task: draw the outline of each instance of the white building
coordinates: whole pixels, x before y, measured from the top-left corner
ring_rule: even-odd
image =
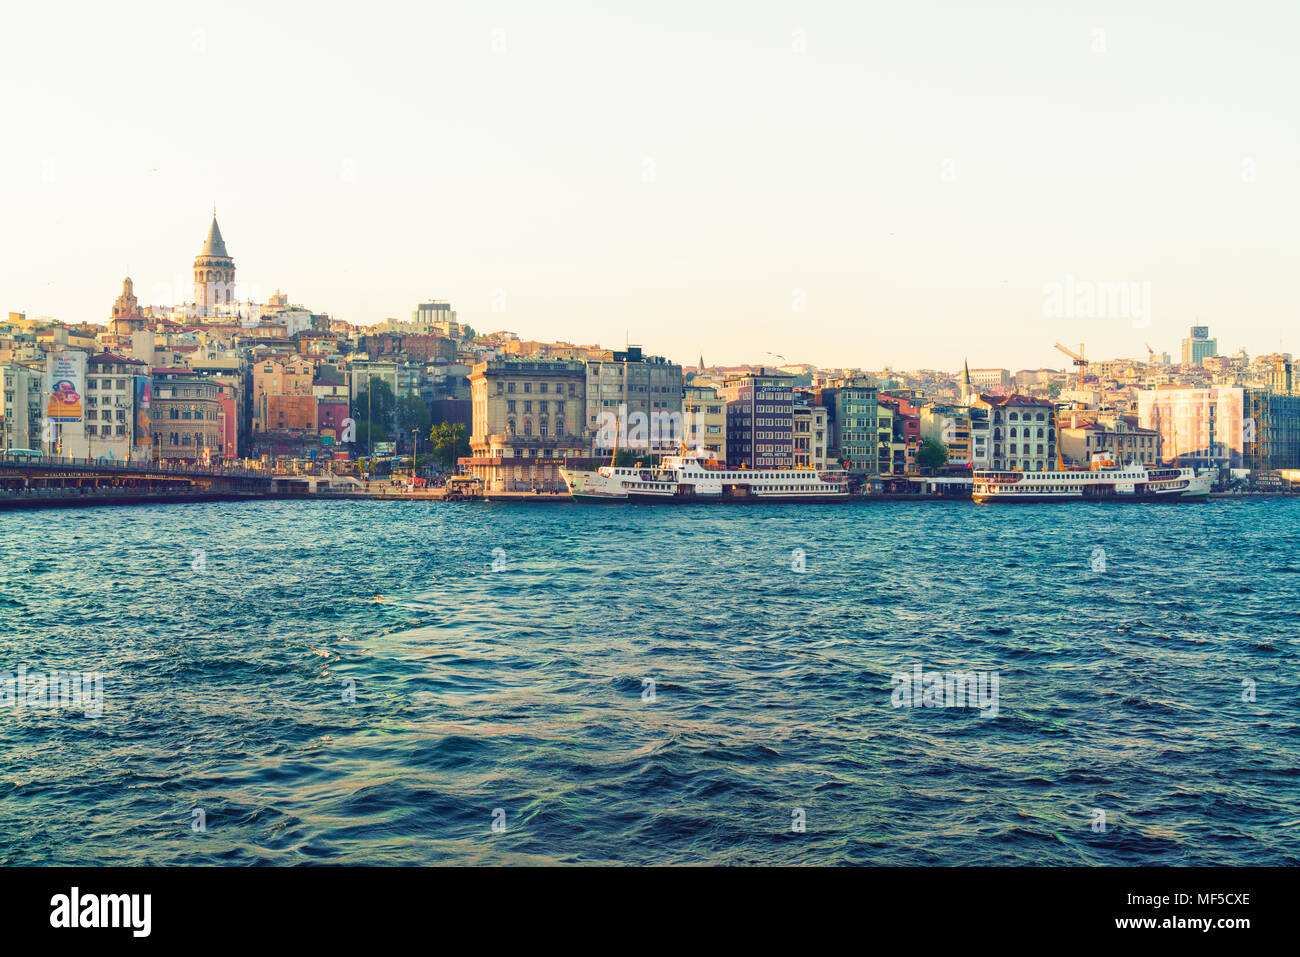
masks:
[[[62,456],[76,458],[103,458],[124,461],[129,458],[133,447],[135,376],[149,373],[143,362],[103,352],[87,361],[84,415],[80,428],[66,428],[63,433]]]
[[[45,375],[41,370],[15,362],[0,364],[0,413],[3,417],[0,444],[4,449],[23,449],[42,450],[42,423]]]

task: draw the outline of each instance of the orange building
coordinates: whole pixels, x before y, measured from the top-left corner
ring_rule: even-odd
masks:
[[[317,400],[314,395],[271,395],[267,397],[266,413],[266,431],[279,431],[292,430],[315,431]]]
[[[283,359],[266,359],[255,364],[252,369],[253,385],[253,431],[264,431],[275,427],[271,422],[269,401],[271,397],[292,396],[313,396],[313,380],[315,376],[315,365],[303,356],[293,355]],[[311,416],[314,428],[314,405]]]

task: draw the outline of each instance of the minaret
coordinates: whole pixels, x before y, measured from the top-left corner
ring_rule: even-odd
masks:
[[[968,360],[964,360],[964,367],[961,397],[962,404],[969,405],[973,398],[974,391],[971,384]]]
[[[235,269],[234,263],[227,251],[217,223],[214,206],[212,223],[204,245],[194,264],[194,301],[200,315],[215,314],[218,304],[229,304],[235,301],[234,291]]]

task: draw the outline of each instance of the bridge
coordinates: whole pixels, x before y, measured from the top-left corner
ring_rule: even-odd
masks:
[[[291,478],[260,470],[222,464],[191,466],[168,462],[128,462],[100,459],[78,459],[12,452],[0,454],[0,509],[105,504],[252,499],[304,494],[307,490]]]

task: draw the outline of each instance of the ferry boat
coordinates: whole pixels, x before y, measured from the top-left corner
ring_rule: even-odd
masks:
[[[1094,460],[1091,468],[1030,472],[979,470],[973,474],[972,498],[975,503],[1083,501],[1185,501],[1204,500],[1211,489],[1212,477],[1209,473],[1198,476],[1192,468],[1150,467],[1137,463],[1118,467],[1108,460]]]
[[[762,469],[734,468],[718,461],[711,450],[698,448],[693,451],[664,456],[656,468],[603,466],[593,470],[559,470],[574,500],[677,503],[705,501],[720,502],[836,502],[849,500],[848,473],[842,469]]]

